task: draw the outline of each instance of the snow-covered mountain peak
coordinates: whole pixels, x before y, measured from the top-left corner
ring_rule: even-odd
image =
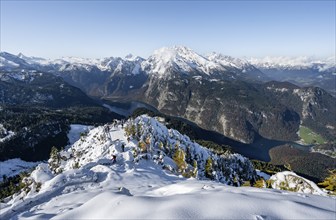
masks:
[[[24,60],[28,63],[31,64],[35,64],[47,62],[47,59],[44,58],[31,56],[32,57],[28,56],[26,56],[22,53],[20,53],[16,56],[23,60]]]
[[[166,63],[173,62],[191,62],[199,60],[203,60],[203,63],[206,62],[206,59],[189,48],[188,48],[184,46],[175,46],[171,47],[164,47],[154,51],[152,56],[150,58],[158,59],[161,60]]]
[[[145,60],[144,58],[137,56],[136,56],[132,54],[129,54],[125,56],[124,60],[137,62],[141,62]]]
[[[5,52],[0,52],[0,67],[8,70],[17,68],[22,67],[28,67],[29,65],[25,60],[15,55]]]
[[[154,51],[153,55],[150,56],[144,64],[144,68],[149,67],[151,73],[162,75],[172,70],[181,72],[185,73],[196,72],[200,72],[204,74],[211,74],[212,70],[218,68],[219,66],[210,61],[206,58],[190,49],[184,46],[175,46],[171,47],[164,47]]]
[[[227,55],[223,55],[219,53],[213,52],[206,57],[210,60],[223,66],[232,67],[233,67],[244,70],[246,68],[251,68],[252,65],[246,60],[238,58],[235,58]]]

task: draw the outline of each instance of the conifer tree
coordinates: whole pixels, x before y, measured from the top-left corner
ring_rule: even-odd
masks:
[[[190,147],[189,145],[186,149],[186,161],[189,165],[190,164],[192,163],[191,152]]]
[[[210,156],[206,161],[205,170],[205,176],[208,178],[212,179],[214,178],[212,173],[213,171],[213,162]]]
[[[193,177],[196,178],[198,174],[198,168],[197,161],[195,160],[193,160],[193,169],[194,167],[193,173]]]
[[[141,152],[144,153],[148,152],[147,151],[147,147],[145,143],[146,142],[140,141],[138,143],[138,147],[139,147]]]
[[[175,152],[173,156],[173,160],[174,160],[178,168],[179,173],[180,172],[182,172],[186,169],[187,165],[185,161],[185,153],[182,149],[178,148]]]
[[[333,192],[332,194],[336,194],[336,170],[332,170],[328,172],[331,174],[325,178],[323,182],[317,184],[324,188]]]
[[[162,150],[163,150],[163,143],[161,141],[159,144],[159,149]]]
[[[142,127],[141,124],[137,124],[136,132],[138,140],[140,138],[141,134]]]
[[[60,158],[58,149],[57,149],[54,145],[51,149],[50,155],[49,166],[52,171],[56,173],[58,166],[59,168],[60,162]]]
[[[135,136],[136,132],[136,128],[134,124],[132,124],[130,129],[130,133],[132,136],[133,138]]]

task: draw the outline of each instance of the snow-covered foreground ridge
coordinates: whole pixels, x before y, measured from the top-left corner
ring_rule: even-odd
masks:
[[[310,218],[317,219],[332,219],[336,216],[334,198],[246,187],[238,188],[222,184],[223,183],[239,185],[243,180],[250,180],[255,177],[255,173],[249,160],[238,154],[225,154],[221,156],[217,156],[178,132],[167,128],[154,119],[146,116],[142,116],[128,121],[123,125],[107,125],[93,129],[70,147],[49,160],[49,164],[40,164],[26,180],[29,187],[5,203],[1,203],[0,219],[16,218],[23,219],[75,219],[100,219],[104,218],[115,219],[135,218],[140,219],[157,218],[161,219],[200,218],[205,219],[221,218],[247,219],[280,218],[305,219]],[[115,154],[116,162],[111,161]],[[209,181],[213,179],[218,181]]]

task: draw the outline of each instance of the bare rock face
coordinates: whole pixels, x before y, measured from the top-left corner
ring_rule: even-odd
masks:
[[[142,100],[154,106],[159,110],[167,114],[180,116],[194,122],[205,129],[216,131],[236,140],[246,143],[252,143],[257,135],[272,139],[283,140],[294,140],[297,138],[296,133],[299,127],[300,121],[300,116],[294,111],[264,95],[253,85],[240,81],[224,81],[212,82],[208,80],[188,76],[183,78],[177,74],[169,78],[151,78],[148,84],[148,87]]]

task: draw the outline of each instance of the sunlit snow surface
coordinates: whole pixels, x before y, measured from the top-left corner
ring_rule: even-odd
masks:
[[[67,136],[71,145],[75,143],[80,138],[81,134],[83,134],[87,132],[92,128],[93,128],[92,126],[76,124],[71,124],[70,126],[70,130]]]
[[[12,159],[0,162],[0,181],[2,181],[4,175],[8,177],[17,175],[22,172],[26,170],[28,170],[40,163],[38,162],[27,162],[17,158],[13,159]]]
[[[55,176],[48,170],[47,164],[40,164],[30,177],[43,184],[39,192],[25,195],[22,199],[18,195],[6,203],[1,203],[0,219],[137,219],[334,219],[336,214],[335,210],[336,200],[332,197],[303,194],[269,189],[260,189],[248,187],[233,187],[210,181],[202,181],[195,179],[188,179],[168,173],[151,160],[140,160],[138,164],[133,162],[133,156],[130,150],[136,144],[132,141],[128,142],[123,129],[119,126],[110,129],[107,135],[103,133],[104,127],[93,128],[84,140],[78,140],[67,152],[83,152],[80,159],[82,168],[78,169],[72,169],[74,161],[70,159],[61,165],[64,169],[63,173]],[[110,163],[111,153],[119,153],[115,164]],[[109,144],[102,141],[104,135],[111,136]],[[121,152],[120,148],[121,144],[125,144],[125,152]],[[167,132],[164,129],[158,132]]]

